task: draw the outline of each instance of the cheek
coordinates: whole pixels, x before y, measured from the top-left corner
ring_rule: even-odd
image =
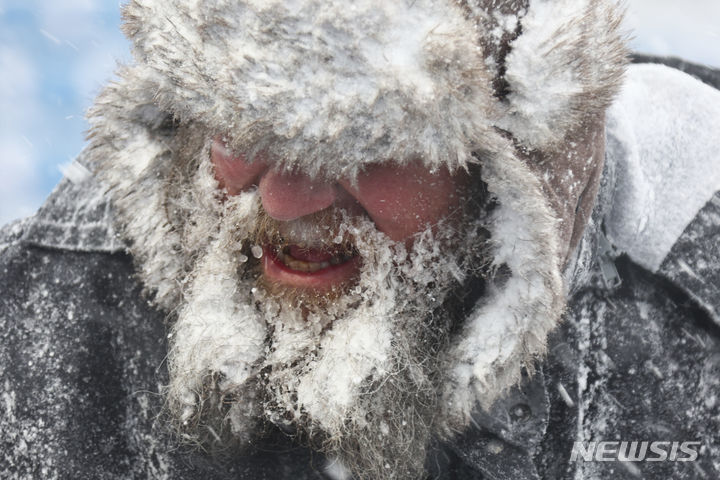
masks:
[[[247,162],[243,156],[234,156],[227,150],[219,139],[215,139],[212,143],[211,150],[211,161],[214,167],[215,173],[215,177],[219,184],[220,188],[226,189],[229,195],[237,195],[251,186],[258,183],[259,178],[261,174],[267,167],[266,163],[260,158],[256,159],[251,163]]]
[[[373,166],[359,176],[355,185],[342,181],[343,187],[355,197],[375,223],[379,229],[395,241],[409,240],[412,235],[423,230],[429,225],[433,225],[447,216],[460,205],[469,184],[466,172],[452,174],[444,168],[435,173],[430,173],[424,166],[412,164],[407,166]]]

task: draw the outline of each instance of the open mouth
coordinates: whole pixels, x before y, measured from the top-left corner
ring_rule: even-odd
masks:
[[[297,288],[323,290],[329,290],[346,283],[357,275],[361,259],[355,250],[346,246],[336,245],[329,247],[310,247],[298,245],[280,245],[266,244],[263,248],[264,257],[263,266],[264,273],[269,280]]]
[[[282,248],[273,247],[273,251],[278,261],[291,270],[299,272],[314,273],[332,266],[336,266],[341,265],[349,261],[355,256],[352,251],[344,248],[332,249],[334,250],[308,248],[295,245],[289,245]]]

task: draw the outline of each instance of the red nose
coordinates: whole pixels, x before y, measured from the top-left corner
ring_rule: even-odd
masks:
[[[331,206],[337,198],[337,187],[332,184],[316,181],[303,174],[287,174],[269,170],[262,177],[259,184],[259,191],[264,209],[271,217],[281,221],[288,221],[321,211]]]

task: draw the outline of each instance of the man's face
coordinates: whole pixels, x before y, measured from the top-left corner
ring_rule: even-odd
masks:
[[[482,274],[486,253],[485,208],[468,171],[430,170],[418,160],[399,164],[384,162],[370,165],[353,178],[325,179],[300,172],[284,173],[262,154],[250,163],[239,153],[231,153],[221,140],[196,139],[178,153],[177,177],[159,180],[165,200],[162,212],[170,212],[169,221],[182,240],[170,260],[185,261],[177,287],[180,300],[170,339],[168,405],[181,430],[213,444],[219,435],[227,440],[253,441],[265,421],[298,431],[322,450],[374,478],[392,472],[405,479],[421,473],[426,451],[441,422],[441,399],[451,332],[457,320],[450,307],[467,296],[465,282]]]
[[[277,286],[315,292],[330,292],[347,285],[357,277],[362,260],[353,249],[349,249],[336,239],[338,233],[332,224],[318,224],[318,220],[329,219],[317,214],[333,209],[340,209],[349,216],[367,216],[378,230],[395,242],[402,242],[408,247],[412,246],[415,235],[436,224],[458,210],[468,193],[469,178],[465,170],[451,173],[444,167],[432,172],[418,161],[405,165],[386,163],[372,165],[364,170],[354,179],[345,178],[335,182],[312,178],[303,174],[279,172],[271,168],[261,155],[252,162],[248,162],[243,155],[235,155],[226,148],[221,139],[214,139],[211,149],[211,159],[219,186],[232,196],[257,187],[266,214],[279,223],[284,238],[269,239],[263,246],[262,273],[268,283]]]

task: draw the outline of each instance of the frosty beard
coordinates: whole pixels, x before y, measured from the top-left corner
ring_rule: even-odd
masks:
[[[439,399],[448,361],[445,357],[455,319],[446,308],[467,279],[481,274],[487,239],[477,204],[468,205],[439,224],[417,234],[409,251],[403,242],[393,242],[366,217],[347,218],[342,211],[325,212],[323,216],[278,224],[264,214],[255,190],[218,202],[210,168],[204,158],[189,188],[195,198],[204,197],[182,220],[190,258],[197,258],[186,279],[178,283],[185,286],[170,337],[167,405],[182,435],[212,449],[225,448],[233,452],[254,440],[269,422],[291,430],[315,448],[339,460],[358,478],[416,478],[422,475],[428,446],[438,434]],[[346,242],[362,260],[357,282],[327,294],[296,292],[267,284],[260,272],[257,246],[289,230],[305,237],[290,242]]]

